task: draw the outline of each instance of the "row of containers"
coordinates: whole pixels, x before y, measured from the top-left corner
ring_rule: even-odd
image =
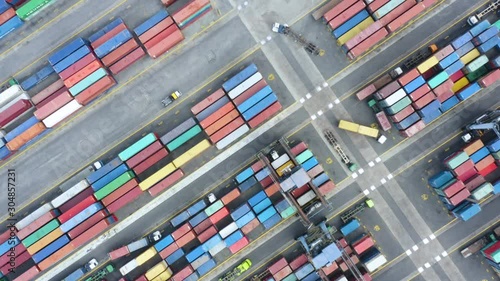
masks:
[[[192,280],[196,280],[207,273],[218,264],[248,245],[250,241],[257,238],[281,221],[290,217],[295,214],[297,210],[280,191],[280,186],[272,178],[266,166],[262,161],[258,160],[235,176],[234,184],[238,186],[228,192],[224,191],[215,202],[210,203],[205,199],[196,202],[170,220],[171,233],[120,268],[121,274],[131,280]],[[127,255],[131,252],[127,245],[109,253],[110,258],[114,260]],[[310,152],[305,143],[300,142],[292,150],[301,152],[295,158],[306,158],[300,154]],[[138,269],[145,264],[150,268],[143,274],[137,273]]]
[[[415,18],[437,2],[436,0],[426,0],[422,1],[410,0],[344,0],[334,6],[331,4],[326,4],[324,9],[329,8],[322,17],[323,22],[328,26],[333,36],[342,50],[350,59],[354,59],[360,56],[388,36]]]
[[[93,101],[116,84],[116,80],[112,77],[137,61],[148,53],[150,57],[155,58],[166,52],[184,39],[180,28],[187,26],[186,16],[192,24],[201,14],[199,9],[210,10],[210,2],[206,0],[193,0],[170,17],[166,10],[162,10],[140,25],[131,32],[122,19],[118,18],[90,36],[88,39],[78,38],[70,42],[49,57],[49,64],[17,85],[12,85],[0,94],[0,127],[8,132],[2,134],[0,153],[0,159],[4,160],[16,152],[24,149],[41,138],[61,122],[79,110]],[[54,74],[58,75],[57,80],[31,97],[26,92]]]
[[[465,146],[460,150],[445,158],[444,163],[447,169],[436,174],[429,178],[428,182],[437,194],[448,210],[456,217],[466,221],[473,217],[481,211],[479,203],[489,197],[491,194],[496,195],[500,193],[500,180],[498,180],[498,166],[500,163],[500,139],[497,138],[492,140],[485,145],[481,139],[478,139]]]
[[[145,190],[152,196],[156,196],[171,186],[185,175],[181,167],[208,149],[212,144],[205,138],[187,149],[187,144],[202,132],[203,124],[213,125],[206,118],[210,119],[214,124],[225,117],[220,112],[225,103],[214,105],[219,100],[214,100],[212,105],[205,99],[194,107],[202,109],[196,116],[200,123],[199,125],[193,117],[188,119],[159,138],[155,133],[149,133],[118,154],[118,156],[50,202],[44,205],[16,224],[17,234],[15,242],[21,252],[26,250],[26,260],[32,258],[36,265],[22,277],[37,273],[48,268],[65,256],[94,237],[116,220],[114,215],[112,220],[107,217],[136,200]],[[242,136],[233,134],[238,128],[221,126],[220,130],[214,130],[217,135],[222,130],[225,135],[216,142],[212,142],[218,148],[223,148]],[[237,87],[244,82],[247,76],[253,75],[248,69],[258,69],[252,64],[224,83],[223,88],[230,89]],[[1,241],[0,249],[2,274],[8,274],[8,250],[12,244],[6,239]],[[262,103],[253,98],[258,92],[248,98],[256,105],[243,112],[243,116],[252,110],[252,114],[259,116],[259,110],[252,109]],[[255,126],[266,120],[270,115],[261,105],[260,121]],[[173,160],[171,156],[174,151],[181,154]],[[22,263],[18,260],[17,266]]]
[[[491,242],[485,246],[481,249],[481,253],[484,257],[486,261],[493,269],[496,272],[497,276],[500,276],[500,240],[496,240]],[[497,234],[496,238],[500,238]]]
[[[486,20],[481,22],[443,48],[438,51],[425,61],[393,81],[389,74],[383,76],[357,93],[357,99],[362,100],[372,95],[383,112],[376,115],[379,125],[386,124],[387,118],[390,119],[402,137],[411,137],[423,129],[427,125],[438,118],[442,114],[481,90],[493,84],[500,79],[500,58],[499,54],[500,46],[500,39],[499,34],[500,20],[492,25]]]

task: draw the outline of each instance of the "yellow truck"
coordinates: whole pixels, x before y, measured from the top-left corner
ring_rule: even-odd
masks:
[[[379,143],[383,144],[387,139],[384,135],[382,135],[378,129],[373,128],[365,126],[355,123],[344,120],[340,120],[339,124],[339,128],[348,131],[361,134],[367,136],[375,138]]]

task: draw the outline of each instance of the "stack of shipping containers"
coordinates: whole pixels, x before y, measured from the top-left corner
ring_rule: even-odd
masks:
[[[152,58],[156,58],[163,54],[182,41],[184,37],[178,26],[174,22],[172,18],[165,9],[160,11],[134,29],[135,34],[136,34],[148,53]]]
[[[436,192],[445,205],[456,217],[466,221],[481,211],[479,203],[472,202],[479,202],[491,194],[496,194],[500,193],[500,182],[498,179],[493,185],[487,179],[494,180],[495,172],[497,170],[500,157],[500,139],[495,138],[485,145],[481,139],[477,139],[451,155],[444,159],[444,164],[448,170],[440,172],[429,178],[429,184]]]
[[[4,37],[11,32],[16,29],[23,25],[24,23],[21,18],[17,15],[15,10],[9,4],[4,1],[0,1],[0,39]]]
[[[192,0],[187,4],[173,14],[173,18],[181,30],[197,20],[212,9],[211,2],[210,0]]]
[[[30,90],[32,88],[50,76],[51,74],[55,73],[55,72],[51,65],[47,64],[41,69],[32,75],[24,79],[20,84],[21,87],[26,91]]]
[[[485,257],[486,262],[491,266],[498,276],[500,276],[500,241],[498,240],[492,242],[487,245],[481,250],[481,254]],[[497,236],[498,238],[498,233]]]

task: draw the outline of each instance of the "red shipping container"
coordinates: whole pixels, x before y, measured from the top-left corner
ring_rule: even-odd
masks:
[[[31,258],[31,254],[29,252],[25,251],[19,255],[16,256],[16,261],[15,259],[16,265],[16,267],[18,267],[28,260],[32,259]],[[1,267],[0,272],[2,272],[3,275],[6,275],[10,273],[10,271],[9,271],[12,267],[9,262]]]
[[[426,84],[425,84],[421,86],[408,95],[412,101],[415,101],[419,99],[431,91],[430,87]]]
[[[483,251],[484,254],[487,258],[492,259],[492,254],[496,253],[499,249],[500,251],[500,241],[497,241],[491,245]]]
[[[480,162],[475,163],[475,166],[476,170],[480,171],[490,165],[490,164],[495,162],[495,160],[492,155],[487,155],[487,156],[479,161]]]
[[[191,112],[195,115],[196,115],[221,98],[225,95],[224,89],[220,88],[209,96],[201,101],[191,108]]]
[[[396,114],[388,117],[392,120],[392,121],[396,123],[400,122],[404,119],[410,115],[415,112],[414,108],[410,105],[401,110]]]
[[[307,258],[306,254],[302,254],[296,258],[289,263],[289,265],[293,271],[295,271],[306,263],[308,262],[308,258]]]
[[[328,22],[329,27],[333,30],[337,28],[361,11],[366,7],[366,4],[362,1],[358,1],[350,7],[340,14]]]
[[[373,23],[368,27],[353,37],[345,43],[342,47],[343,51],[346,53],[353,48],[376,32],[382,28],[383,28],[383,26],[380,21],[377,21]],[[377,88],[378,87],[374,84],[375,88]]]
[[[307,171],[307,175],[308,174],[310,178],[314,178],[321,173],[325,171],[324,170],[322,166],[323,165],[316,165],[316,166],[311,169],[312,170]]]
[[[463,182],[459,180],[456,181],[445,189],[443,191],[446,197],[450,198],[451,197],[456,194],[460,191],[465,188],[465,186]]]
[[[177,26],[178,25],[172,25],[162,31],[152,38],[147,42],[143,44],[147,51],[148,50],[158,44],[164,40],[166,38],[174,33],[174,32],[179,30]]]
[[[305,193],[311,189],[309,185],[307,184],[305,184],[305,185],[299,188],[294,189],[291,193],[293,197],[297,199],[298,198]]]
[[[394,32],[402,26],[406,24],[411,20],[414,18],[419,14],[425,10],[425,6],[421,3],[418,3],[418,4],[414,6],[407,11],[396,19],[388,24],[387,27],[388,31]]]
[[[166,29],[173,24],[173,20],[169,15],[168,17],[158,23],[154,26],[138,37],[140,41],[144,44],[145,43],[158,34]]]
[[[484,177],[493,172],[497,168],[497,164],[495,163],[491,163],[491,164],[479,171],[479,174],[483,176]]]
[[[387,131],[392,128],[392,126],[385,112],[383,111],[381,111],[375,114],[378,123],[383,131]]]
[[[470,191],[465,188],[464,189],[455,194],[455,195],[447,200],[450,205],[456,206],[462,202],[470,196]]]
[[[264,169],[265,164],[263,164],[263,162],[259,160],[260,161],[255,162],[251,167],[254,172],[255,173],[256,173],[262,169],[263,167]]]
[[[52,101],[63,93],[68,91],[68,90],[64,85],[63,87],[59,89],[46,98],[42,101],[40,103],[36,104],[36,108],[39,109],[46,105],[47,104],[52,102]]]
[[[184,235],[189,232],[192,228],[189,223],[186,223],[180,227],[171,234],[175,241],[179,239]]]
[[[66,104],[70,102],[73,98],[69,93],[68,91],[63,91],[58,95],[54,97],[51,101],[47,103],[42,106],[38,107],[38,109],[34,111],[34,115],[38,120],[42,120],[44,119],[59,109]]]
[[[133,51],[117,62],[109,67],[109,69],[112,73],[116,75],[122,71],[126,68],[134,63],[144,56],[145,56],[145,51],[141,48],[137,48],[137,49]]]
[[[159,150],[159,149],[163,147],[159,140],[157,140],[135,155],[131,158],[126,161],[127,166],[131,168],[133,168],[143,161],[147,158],[149,157]]]
[[[75,85],[82,80],[103,66],[100,61],[96,60],[95,60],[68,78],[68,79],[64,80],[64,83],[67,88],[70,88]]]
[[[474,168],[474,164],[472,160],[470,159],[468,160],[467,160],[463,163],[453,170],[453,175],[454,173],[457,177],[458,176],[471,169]],[[448,159],[450,159],[456,155],[456,153],[453,154],[446,158],[444,162],[446,166],[447,160]]]
[[[54,265],[55,263],[71,253],[76,247],[71,243],[69,243],[64,246],[38,264],[38,265],[41,270],[45,270]]]
[[[323,20],[326,22],[328,22],[340,14],[348,8],[358,1],[359,0],[344,0],[338,4],[328,11],[323,15]]]
[[[324,267],[321,269],[325,275],[328,275],[332,273],[336,270],[338,269],[338,265],[336,261],[334,261],[330,266]],[[368,281],[367,279],[363,279],[363,281]]]
[[[32,267],[25,271],[20,275],[16,278],[12,280],[14,281],[23,281],[32,280],[40,271],[40,270],[37,265],[32,266]]]
[[[360,255],[364,252],[370,248],[374,246],[374,242],[372,238],[369,236],[365,236],[360,240],[356,242],[352,245],[355,252],[359,255]]]
[[[248,234],[258,226],[260,225],[260,223],[258,219],[256,218],[252,220],[247,224],[241,228],[241,231],[246,235]]]
[[[167,37],[159,43],[148,49],[147,48],[148,53],[152,58],[156,58],[168,51],[170,49],[177,44],[183,40],[184,40],[184,37],[182,33],[178,28],[176,31]]]
[[[401,136],[404,137],[410,137],[414,135],[420,131],[425,128],[425,124],[421,119],[414,124],[405,130],[403,131],[399,131]]]
[[[177,240],[175,242],[179,248],[180,248],[186,245],[190,242],[196,238],[196,233],[195,235],[194,231],[191,231],[189,232]]]
[[[399,81],[393,81],[382,88],[378,90],[379,91],[375,93],[375,97],[379,100],[380,100],[384,99],[388,97],[392,94],[394,93],[401,88],[401,87],[398,82]]]
[[[435,100],[435,95],[431,92],[430,92],[426,94],[421,98],[416,101],[412,104],[415,109],[420,110],[434,100]]]
[[[15,16],[16,14],[15,10],[12,8],[10,8],[4,12],[0,15],[0,25],[5,23],[8,20]]]
[[[144,274],[142,275],[136,279],[134,280],[137,281],[149,281]]]
[[[329,180],[318,188],[320,194],[324,195],[324,196],[332,191],[336,187],[333,181]]]
[[[92,48],[95,49],[122,31],[128,28],[126,26],[123,22],[108,32],[103,35],[93,42],[91,44]]]
[[[213,226],[210,227],[200,234],[199,233],[198,240],[201,242],[199,243],[203,243],[205,242],[212,237],[217,233],[217,229]]]
[[[210,136],[210,141],[211,139],[212,143],[216,143],[244,124],[243,118],[239,117],[238,118],[234,120],[227,125],[225,126],[214,134]]]
[[[80,235],[94,225],[109,215],[109,214],[110,213],[105,210],[100,210],[100,211],[96,213],[72,229],[68,232],[68,237],[69,235],[70,239],[74,239]]]
[[[12,256],[15,260],[17,256],[18,256],[25,252],[26,250],[25,246],[21,243],[14,247],[14,250],[15,256],[13,254],[10,250],[0,257],[0,267],[4,266],[6,264],[10,262],[11,256],[8,255],[12,255],[14,256]]]
[[[179,248],[176,243],[172,243],[161,251],[159,253],[162,259],[166,259],[166,258],[177,250],[179,249]]]
[[[449,79],[453,81],[454,82],[458,81],[460,79],[466,75],[461,71],[463,70],[460,70],[450,76]]]
[[[194,272],[192,267],[190,266],[192,265],[188,265],[180,271],[174,275],[172,276],[171,281],[182,281],[185,279]]]
[[[212,225],[212,223],[209,218],[208,218],[204,220],[193,229],[195,232],[195,233],[199,235],[201,233],[205,230]]]
[[[439,96],[437,96],[437,100],[438,100],[442,103],[453,96],[454,96],[454,92],[450,89],[450,90],[444,93]]]
[[[477,171],[474,167],[470,169],[455,177],[458,179],[464,182],[476,175],[478,173]]]
[[[435,4],[437,0],[423,0],[422,2],[425,7],[426,8],[427,8]]]
[[[238,106],[246,100],[262,89],[269,84],[263,79],[262,79],[249,88],[240,95],[233,99],[233,103],[237,106]]]
[[[181,178],[184,176],[184,172],[180,169],[178,169],[164,179],[159,182],[149,189],[148,190],[151,196],[155,196],[171,186]]]
[[[32,107],[31,101],[27,100],[21,99],[8,108],[2,112],[0,114],[0,126],[3,127],[5,126],[20,116]]]
[[[390,12],[380,19],[381,24],[385,26],[389,24],[389,23],[393,21],[407,11],[416,4],[416,0],[407,0],[395,8]]]
[[[263,111],[250,120],[249,119],[248,123],[251,128],[255,128],[280,110],[281,110],[282,106],[279,102],[276,102]]]
[[[405,86],[406,85],[418,77],[420,74],[417,69],[413,69],[411,70],[399,78],[398,81],[401,86]]]
[[[369,85],[361,90],[356,94],[356,96],[360,101],[363,100],[374,93],[376,90],[375,86],[372,84]]]
[[[271,176],[268,176],[266,177],[259,182],[260,183],[262,187],[266,188],[270,186],[273,182],[273,180],[269,177]]]
[[[479,84],[484,88],[489,86],[493,84],[497,81],[500,80],[500,69],[498,69],[491,72],[487,75],[479,80]]]
[[[273,274],[274,279],[277,281],[279,281],[283,279],[287,276],[291,274],[292,272],[291,268],[288,265],[286,266],[275,274]]]
[[[75,98],[79,104],[83,105],[87,105],[89,103],[99,95],[101,94],[116,84],[116,81],[110,76],[105,76],[77,95]]]
[[[478,174],[469,179],[465,182],[465,188],[472,192],[475,189],[487,181],[485,179],[482,175]]]
[[[61,80],[57,80],[57,81],[53,83],[41,91],[31,98],[32,102],[36,105],[38,104],[55,92],[63,87],[64,87],[64,82]]]
[[[453,52],[454,52],[454,49],[452,45],[447,45],[447,46],[438,51],[433,55],[440,61],[449,55]]]
[[[229,247],[230,252],[233,254],[237,253],[239,251],[249,244],[249,241],[247,237],[243,237],[243,238],[239,240],[235,243]]]
[[[168,7],[168,6],[172,4],[177,0],[161,0],[161,1],[164,5]]]
[[[205,131],[209,136],[212,135],[226,125],[235,119],[240,115],[237,109],[233,109],[233,110],[211,125],[206,128]]]
[[[389,33],[385,28],[386,27],[381,27],[383,28],[375,32],[355,47],[351,49],[347,55],[351,60],[353,60],[367,51],[376,44],[386,37]]]
[[[63,213],[67,212],[69,210],[84,199],[91,195],[93,195],[94,192],[92,188],[90,187],[88,187],[78,194],[69,200],[59,207],[60,212]]]
[[[271,184],[273,185],[268,186],[265,190],[266,195],[269,197],[273,195],[274,194],[278,193],[280,189],[279,185],[276,183]]]
[[[307,144],[303,142],[301,142],[291,148],[290,151],[293,155],[297,156],[298,155],[304,151],[308,148]]]
[[[224,218],[229,215],[230,212],[229,211],[227,207],[223,207],[215,213],[210,216],[209,218],[212,224],[215,224]]]
[[[119,248],[108,253],[108,257],[109,256],[111,260],[114,260],[127,255],[130,253],[127,247],[128,246],[123,246]]]
[[[370,11],[372,13],[376,12],[377,10],[386,4],[390,0],[376,0],[372,2],[368,5],[368,11]]]
[[[422,77],[427,81],[436,75],[437,73],[438,72],[436,67],[434,67],[430,69],[423,73],[422,72]]]
[[[125,206],[139,197],[142,193],[141,189],[137,186],[123,196],[106,207],[110,213],[114,213],[118,210]]]
[[[74,239],[72,239],[70,243],[74,245],[75,247],[79,247],[87,243],[92,239],[97,236],[102,232],[107,229],[110,225],[114,223],[113,219],[109,217],[100,221],[90,228]]]
[[[209,116],[200,122],[201,127],[204,129],[206,128],[221,118],[225,115],[229,113],[235,108],[233,104],[234,103],[229,102],[228,103],[224,105],[219,109]]]
[[[234,189],[222,197],[221,200],[224,205],[226,205],[233,201],[235,199],[239,197],[241,193],[240,192],[238,188],[234,188]],[[260,160],[259,162],[256,163],[260,163]]]
[[[73,207],[67,211],[61,214],[58,218],[59,222],[62,224],[66,222],[79,213],[91,205],[97,202],[96,198],[92,195],[90,195],[78,203]]]
[[[435,88],[433,90],[434,94],[437,96],[445,94],[451,90],[454,84],[452,80],[448,79],[446,81]]]
[[[193,0],[184,6],[180,9],[172,16],[176,23],[180,23],[184,21],[197,12],[202,8],[211,2],[209,1],[211,0]]]
[[[65,80],[74,74],[81,69],[97,59],[97,57],[91,52],[61,72],[59,74],[62,80]]]
[[[269,272],[273,275],[274,275],[286,266],[288,265],[288,264],[285,258],[283,257],[276,262],[271,265],[268,269]]]
[[[137,186],[138,182],[136,178],[133,178],[120,187],[116,190],[115,190],[111,193],[102,199],[101,200],[101,201],[105,207],[109,205]]]
[[[22,240],[32,233],[37,230],[50,221],[58,216],[58,212],[51,210],[40,217],[22,229],[17,232],[16,235],[20,240]],[[1,238],[0,236],[0,243],[4,243],[10,236],[10,230],[6,232],[7,235],[3,234]]]
[[[137,176],[149,168],[168,155],[168,151],[164,148],[162,148],[135,167],[134,166],[133,170]]]
[[[102,63],[107,66],[109,66],[113,64],[134,50],[139,47],[139,46],[135,39],[133,38],[123,44],[113,51],[102,58]]]

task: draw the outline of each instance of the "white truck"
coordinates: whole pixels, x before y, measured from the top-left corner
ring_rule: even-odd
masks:
[[[497,10],[500,5],[500,0],[495,0],[486,7],[488,8],[486,8],[480,12],[473,15],[468,18],[467,21],[470,26],[472,26],[478,23],[484,16],[493,11]]]

